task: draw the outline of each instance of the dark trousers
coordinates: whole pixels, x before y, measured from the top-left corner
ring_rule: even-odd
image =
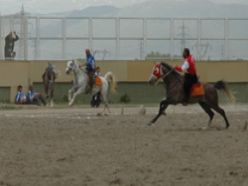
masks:
[[[89,78],[88,85],[88,89],[86,91],[87,93],[91,93],[95,82],[95,74],[94,70],[91,71],[87,70],[88,78]]]
[[[100,106],[101,102],[101,92],[100,91],[98,92],[92,96],[91,105],[93,107],[98,108]]]
[[[41,103],[45,106],[46,104],[46,102],[44,98],[41,94],[37,95],[33,98],[33,100],[28,99],[28,101],[27,99],[28,104],[32,104],[39,105],[40,107]]]
[[[198,79],[196,75],[192,75],[187,73],[184,75],[184,86],[185,98],[184,96],[185,100],[185,101],[189,101],[187,100],[191,97],[190,96],[192,85],[198,82]]]

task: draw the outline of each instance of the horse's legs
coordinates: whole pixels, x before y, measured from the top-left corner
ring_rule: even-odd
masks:
[[[48,82],[48,84],[46,92],[47,96],[46,97],[48,104],[49,102],[50,107],[53,107],[54,106],[53,99],[53,94],[54,90],[52,82]]]
[[[167,109],[168,105],[169,105],[168,100],[163,100],[160,102],[160,106],[158,114],[156,115],[148,125],[151,125],[157,121],[157,120],[161,115],[165,114],[165,110]]]
[[[48,98],[48,85],[44,85],[44,89],[46,97],[47,100]]]
[[[210,128],[210,125],[214,116],[214,113],[208,105],[204,102],[199,102],[199,104],[204,111],[208,114],[210,119],[209,120],[208,125]]]
[[[109,114],[110,112],[110,110],[108,105],[108,101],[107,94],[106,93],[102,93],[102,95],[104,107],[103,113],[105,113],[106,108]]]
[[[69,103],[69,104],[67,105],[72,106],[74,102],[76,97],[84,91],[85,87],[82,87],[78,89],[77,90],[73,95],[72,98]]]
[[[46,103],[46,102],[44,98],[40,93],[38,96],[38,99],[42,102],[45,107]]]
[[[74,88],[71,88],[68,92],[68,101],[71,101],[73,92],[74,92]]]
[[[221,115],[222,115],[223,119],[224,118],[226,125],[226,129],[230,126],[229,122],[227,118],[224,110],[217,105],[219,104],[217,104],[210,107],[213,109]]]
[[[68,101],[71,101],[73,93],[78,89],[74,86],[70,89],[69,88],[68,95]]]
[[[49,87],[51,88],[50,93],[50,106],[53,107],[54,105],[53,99],[54,95],[54,88],[53,87]]]

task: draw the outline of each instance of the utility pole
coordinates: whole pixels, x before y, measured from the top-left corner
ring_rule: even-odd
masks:
[[[144,42],[142,39],[140,42],[140,60],[143,60],[144,58]]]
[[[181,27],[180,26],[181,32],[179,35],[181,36],[181,42],[180,40],[181,48],[181,52],[183,52],[183,51],[186,46],[186,27],[184,23],[184,20],[183,23]]]
[[[203,60],[205,56],[206,58],[210,47],[211,50],[211,47],[209,43],[207,42],[205,43],[197,43],[192,47],[195,47],[197,54],[198,60]]]
[[[27,43],[28,35],[27,37],[28,29],[28,23],[26,15],[25,16],[24,6],[22,5],[21,13],[20,17],[21,15],[20,26],[20,33],[21,31],[20,36],[21,36],[20,40],[21,52],[23,54],[22,58],[25,60],[27,60],[28,56],[28,50]]]

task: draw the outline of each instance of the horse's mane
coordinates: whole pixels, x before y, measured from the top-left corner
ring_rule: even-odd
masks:
[[[181,76],[172,66],[166,63],[162,62],[161,61],[161,65],[163,65],[169,72],[170,70],[172,74],[179,76]]]
[[[77,64],[79,64],[79,60],[77,59],[73,59],[72,61]]]
[[[170,70],[174,70],[173,69],[169,64],[162,62],[161,63],[164,67],[170,71]]]

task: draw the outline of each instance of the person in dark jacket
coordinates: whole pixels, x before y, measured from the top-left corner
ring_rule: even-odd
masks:
[[[89,79],[89,92],[91,92],[95,82],[95,61],[94,57],[91,53],[89,49],[87,49],[85,50],[86,58],[86,68]]]
[[[19,40],[19,36],[15,33],[17,32],[10,32],[5,38],[5,59],[14,59],[16,55],[16,52],[14,50],[15,42]]]

